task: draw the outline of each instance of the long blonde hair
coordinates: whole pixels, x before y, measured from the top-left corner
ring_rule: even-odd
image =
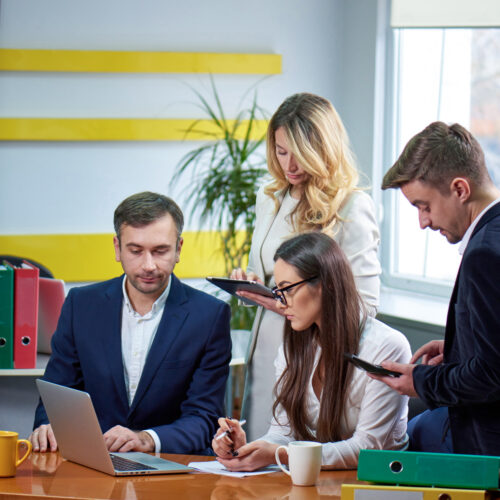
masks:
[[[271,119],[267,131],[267,153],[268,169],[275,180],[265,188],[264,192],[275,200],[277,210],[280,202],[275,194],[279,191],[284,191],[289,187],[289,183],[277,159],[275,133],[281,126],[285,132],[290,152],[303,170],[309,175],[300,200],[290,217],[296,233],[314,229],[331,230],[340,218],[338,212],[346,199],[356,187],[358,182],[358,174],[346,131],[340,118],[334,107],[328,100],[316,95],[307,93],[299,93],[288,97],[280,106]]]

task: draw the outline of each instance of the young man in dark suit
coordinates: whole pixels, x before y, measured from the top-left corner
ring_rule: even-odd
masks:
[[[417,208],[421,227],[439,231],[451,243],[461,242],[459,250],[463,255],[450,302],[444,340],[430,342],[418,349],[408,365],[386,362],[382,366],[403,373],[399,378],[379,377],[382,381],[403,394],[420,397],[432,410],[425,412],[408,425],[411,449],[425,451],[451,451],[459,453],[497,455],[500,448],[500,203],[500,192],[492,182],[487,170],[482,149],[474,137],[458,123],[450,126],[436,121],[411,139],[397,161],[384,177],[382,188],[400,188],[409,202]],[[452,440],[441,439],[450,429]],[[413,364],[421,357],[423,362],[418,365]]]
[[[65,301],[52,343],[52,353],[43,378],[52,382],[86,391],[90,394],[109,450],[202,454],[208,452],[212,437],[217,427],[217,417],[223,414],[223,401],[231,356],[230,311],[227,304],[180,282],[173,273],[182,247],[183,214],[172,199],[156,193],[144,192],[130,196],[119,205],[114,214],[115,231],[114,244],[116,260],[120,262],[125,274],[120,277],[100,283],[71,289]],[[34,429],[30,437],[34,451],[53,451],[58,447],[41,401],[36,411]]]

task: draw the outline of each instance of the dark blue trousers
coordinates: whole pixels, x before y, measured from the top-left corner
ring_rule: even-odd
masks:
[[[453,453],[453,448],[449,423],[448,410],[445,406],[432,410],[427,410],[411,419],[408,425],[407,432],[409,436],[409,451]]]

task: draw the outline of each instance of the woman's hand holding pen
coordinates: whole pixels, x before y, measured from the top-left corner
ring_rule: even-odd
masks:
[[[281,309],[278,304],[278,301],[272,298],[263,296],[263,295],[246,291],[239,291],[237,294],[242,297],[247,298],[255,302],[259,305],[280,315],[285,315]],[[251,272],[246,273],[242,268],[238,268],[233,270],[230,277],[231,279],[250,280],[255,281],[261,284],[265,284],[255,273]]]
[[[217,432],[212,441],[212,447],[217,456],[224,458],[234,457],[238,455],[237,450],[246,444],[246,435],[241,426],[240,422],[234,419],[229,418],[219,418],[218,421],[220,427]],[[224,433],[225,435],[221,437]]]
[[[236,471],[253,471],[265,466],[275,463],[275,452],[279,445],[260,440],[246,444],[246,435],[241,426],[247,421],[244,420],[240,422],[230,418],[220,418],[218,422],[220,426],[212,442],[213,449],[217,456],[217,460],[229,470]],[[288,464],[288,457],[280,454],[280,458],[284,464]]]

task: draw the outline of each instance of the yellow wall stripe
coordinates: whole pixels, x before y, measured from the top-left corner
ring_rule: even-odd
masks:
[[[100,72],[107,73],[111,72],[128,73],[207,73],[230,74],[279,74],[282,69],[281,56],[274,54],[240,54],[173,52],[143,52],[109,51],[56,50],[0,49],[0,70],[9,71],[82,72]]]
[[[187,131],[195,119],[120,119],[96,118],[0,118],[0,140],[22,141],[26,140],[37,141],[165,141],[194,140],[207,140],[223,137],[215,125],[209,120],[199,120],[195,130],[203,132]],[[264,135],[267,128],[267,120],[257,120],[251,135],[252,140],[258,139]],[[245,120],[240,128],[241,132],[238,138],[242,138],[246,125]],[[235,120],[227,120],[229,126],[233,126]]]
[[[70,282],[81,282],[105,280],[119,275],[123,272],[120,264],[115,261],[113,242],[113,234],[38,234],[34,235],[0,235],[0,253],[4,255],[13,255],[32,259],[41,263],[51,270],[55,277]],[[225,276],[224,262],[218,233],[214,231],[183,232],[184,243],[181,253],[181,259],[175,270],[175,274],[181,278],[203,278],[210,275],[215,276]]]

